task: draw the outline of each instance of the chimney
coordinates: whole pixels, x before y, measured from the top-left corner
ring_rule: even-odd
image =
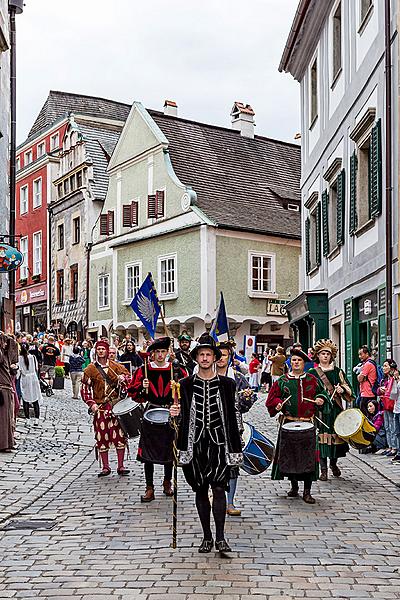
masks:
[[[244,104],[240,102],[235,102],[231,111],[232,128],[240,131],[241,136],[252,138],[254,138],[254,130],[255,124],[254,120],[255,112],[249,104]]]
[[[173,116],[177,116],[178,112],[178,107],[176,103],[176,102],[169,100],[165,100],[164,105],[164,114],[167,115]]]

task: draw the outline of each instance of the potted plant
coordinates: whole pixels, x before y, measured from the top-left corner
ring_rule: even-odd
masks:
[[[60,366],[56,366],[55,369],[55,376],[53,382],[53,389],[64,389],[64,377],[65,375],[64,368]]]

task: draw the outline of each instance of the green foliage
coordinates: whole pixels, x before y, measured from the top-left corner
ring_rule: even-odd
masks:
[[[65,372],[63,367],[59,366],[56,366],[55,369],[55,376],[58,377],[63,377],[65,376]]]

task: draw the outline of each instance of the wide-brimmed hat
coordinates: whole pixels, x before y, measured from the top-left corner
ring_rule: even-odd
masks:
[[[147,351],[148,353],[161,349],[167,350],[170,348],[171,342],[171,338],[166,336],[164,337],[160,337],[155,340],[148,346]]]
[[[198,351],[203,348],[207,348],[211,349],[214,353],[217,360],[221,357],[221,353],[219,349],[216,344],[215,340],[205,331],[198,339],[198,343],[196,347],[189,353],[195,361],[197,356]]]
[[[313,352],[314,356],[318,356],[319,352],[326,351],[330,352],[331,356],[332,356],[332,360],[335,360],[336,356],[337,356],[338,348],[336,344],[330,339],[319,339],[315,344],[313,348]]]
[[[295,356],[300,357],[306,364],[306,362],[310,362],[310,358],[308,356],[305,352],[298,348],[292,348],[290,351],[290,357]]]

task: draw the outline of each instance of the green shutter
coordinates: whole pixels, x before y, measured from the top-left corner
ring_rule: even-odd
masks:
[[[322,192],[322,232],[323,252],[323,256],[328,256],[330,250],[329,233],[329,217],[328,210],[329,196],[327,191]]]
[[[307,217],[305,223],[305,252],[306,268],[306,272],[309,273],[311,269],[310,243],[310,219],[311,218]]]
[[[316,235],[315,239],[316,249],[316,264],[317,266],[321,265],[321,203],[319,202],[316,209]]]
[[[343,168],[337,178],[337,218],[337,229],[336,242],[338,246],[345,244],[344,243],[344,238],[345,208],[345,171]]]
[[[371,131],[371,135],[369,159],[369,215],[371,219],[381,214],[382,208],[382,160],[381,137],[381,120],[379,119]]]
[[[357,229],[358,224],[357,221],[357,175],[358,161],[356,151],[354,151],[350,158],[350,204],[349,227],[349,233],[354,234]]]

